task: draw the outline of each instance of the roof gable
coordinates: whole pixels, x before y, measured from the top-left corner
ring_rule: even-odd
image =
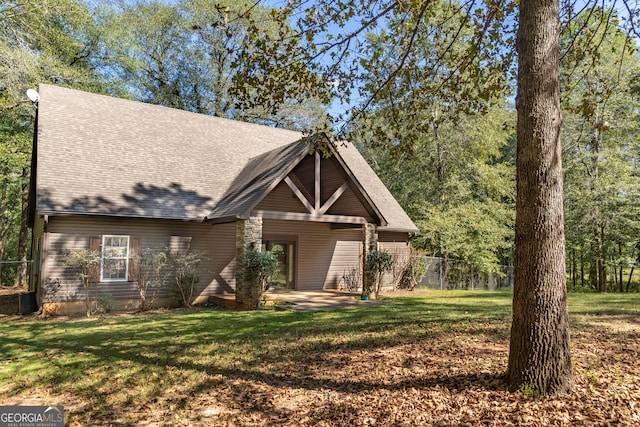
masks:
[[[34,190],[35,209],[41,214],[74,214],[120,216],[165,219],[196,220],[247,216],[310,152],[311,145],[299,132],[230,120],[48,85],[40,85],[36,139],[37,143],[33,164],[37,165]],[[353,145],[343,142],[333,149],[339,166],[350,179],[356,194],[385,228],[400,231],[418,231],[415,226]]]
[[[302,142],[295,142],[286,146],[275,149],[262,155],[249,160],[246,165],[229,187],[226,193],[220,200],[216,207],[207,215],[207,219],[227,218],[233,216],[248,217],[250,210],[258,204],[289,172],[300,160],[309,153],[309,144]]]

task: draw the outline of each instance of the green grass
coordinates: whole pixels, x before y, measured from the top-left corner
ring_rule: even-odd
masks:
[[[286,383],[293,371],[297,387],[322,390],[323,381],[305,370],[331,358],[338,351],[361,351],[398,346],[420,341],[434,342],[457,334],[482,335],[489,340],[503,343],[508,337],[511,312],[511,293],[505,292],[458,291],[431,291],[418,297],[389,298],[397,303],[392,305],[312,313],[265,310],[246,312],[204,309],[60,321],[23,319],[0,325],[0,403],[19,396],[52,396],[59,400],[47,404],[76,404],[75,415],[81,424],[93,420],[121,419],[123,423],[135,423],[138,414],[164,410],[176,418],[190,407],[190,397],[216,387],[246,387],[247,382]],[[639,319],[640,295],[590,294],[571,294],[569,300],[570,312],[576,316],[622,315]]]
[[[640,315],[640,294],[636,293],[629,294],[611,293],[569,293],[569,297],[568,301],[570,313],[577,315],[613,315],[636,316]]]

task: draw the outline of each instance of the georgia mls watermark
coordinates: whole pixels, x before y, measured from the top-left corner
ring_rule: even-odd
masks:
[[[0,406],[0,427],[64,427],[64,413],[63,406]]]

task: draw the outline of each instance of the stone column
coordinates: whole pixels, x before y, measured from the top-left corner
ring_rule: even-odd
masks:
[[[239,307],[247,309],[256,309],[260,306],[261,290],[257,283],[252,283],[247,277],[247,272],[244,263],[244,257],[246,252],[254,248],[260,252],[262,244],[262,237],[263,221],[261,217],[250,217],[248,220],[236,220],[236,301]]]
[[[378,237],[375,224],[367,223],[363,225],[363,248],[364,246],[363,255],[363,289],[371,289],[373,285],[374,277],[371,271],[367,267],[367,258],[370,252],[377,249],[377,243]]]

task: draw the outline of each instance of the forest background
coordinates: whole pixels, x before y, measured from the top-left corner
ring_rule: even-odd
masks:
[[[26,283],[30,239],[26,219],[30,158],[36,107],[24,93],[40,83],[56,84],[201,113],[312,132],[323,131],[354,142],[421,230],[412,243],[417,250],[445,260],[460,260],[481,274],[499,270],[497,266],[513,264],[515,200],[515,8],[513,2],[433,1],[420,17],[419,31],[408,31],[416,14],[406,13],[417,2],[393,2],[383,19],[350,16],[322,34],[299,31],[300,22],[308,23],[319,17],[284,15],[278,2],[204,0],[121,2],[86,0],[2,0],[0,8],[0,285],[17,287]],[[638,11],[597,2],[562,2],[561,33],[561,101],[563,117],[562,142],[568,288],[578,290],[631,292],[640,289],[636,268],[640,262],[640,59],[634,23]]]

